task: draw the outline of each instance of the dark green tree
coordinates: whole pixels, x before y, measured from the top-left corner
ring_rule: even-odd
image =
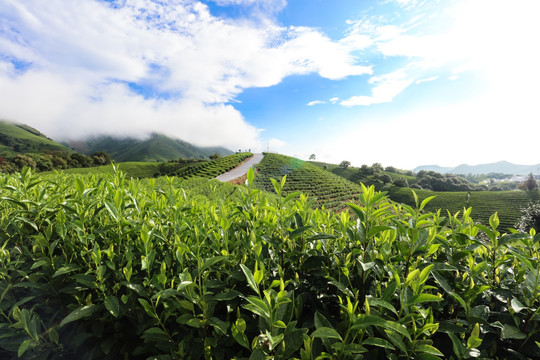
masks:
[[[346,169],[351,165],[350,161],[347,161],[346,160],[342,161],[339,165],[341,167],[345,169]]]
[[[95,166],[105,165],[110,164],[111,160],[111,158],[109,154],[103,151],[92,153],[91,157]]]
[[[394,181],[394,185],[400,187],[409,187],[409,184],[407,179],[403,177],[397,177]]]
[[[371,167],[374,174],[379,174],[383,169],[382,165],[379,163],[373,163]]]
[[[532,173],[530,173],[527,179],[523,182],[519,184],[519,188],[526,191],[536,191],[539,189],[538,184],[535,179]]]
[[[93,159],[83,154],[75,153],[74,153],[69,156],[68,163],[69,166],[74,168],[81,167],[89,167],[93,165]]]

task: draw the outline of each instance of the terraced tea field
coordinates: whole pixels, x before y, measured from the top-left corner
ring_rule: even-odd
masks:
[[[153,177],[159,173],[159,162],[124,162],[115,164],[115,167],[119,170],[125,173],[128,177],[141,178]],[[94,167],[65,169],[60,171],[69,174],[115,174],[115,168],[110,164],[108,165]],[[54,170],[47,173],[54,173]]]
[[[500,226],[505,229],[513,227],[520,215],[520,209],[532,201],[540,201],[540,192],[512,191],[482,191],[470,192],[469,202],[467,203],[468,192],[438,192],[415,189],[420,201],[430,196],[437,196],[426,205],[426,210],[433,211],[439,209],[448,210],[452,213],[459,211],[463,211],[464,207],[472,207],[471,215],[475,220],[484,224],[488,223],[489,218],[493,213],[497,212],[500,219]],[[389,190],[389,196],[392,200],[410,205],[414,205],[414,198],[410,189],[406,188],[393,188]]]
[[[186,164],[177,164],[174,162],[164,163],[161,169],[162,175],[174,176],[185,179],[196,177],[211,179],[217,177],[217,176],[235,168],[242,162],[253,155],[251,152],[244,152],[224,157],[211,161],[203,161]]]
[[[267,153],[258,167],[258,175],[255,180],[256,186],[264,191],[275,192],[270,177],[278,180],[287,174],[287,179],[284,189],[285,194],[300,191],[315,200],[315,207],[339,210],[345,208],[345,203],[355,199],[361,191],[360,182],[368,186],[373,184],[370,178],[359,178],[357,169],[345,169],[329,164],[305,162],[295,158],[277,154]],[[520,215],[520,209],[530,202],[540,200],[540,192],[508,191],[471,191],[469,200],[467,204],[468,192],[438,192],[415,189],[421,200],[431,196],[437,196],[425,207],[430,211],[443,210],[442,215],[446,216],[446,210],[455,213],[468,206],[473,207],[472,216],[476,221],[486,224],[489,218],[494,212],[498,212],[501,227],[506,228],[513,227]],[[159,175],[175,176],[183,179],[196,178],[211,179],[232,169],[252,155],[251,153],[239,153],[210,161],[201,161],[190,163],[121,163],[116,166],[130,177],[144,178]],[[387,190],[392,201],[414,205],[414,200],[411,189],[392,187]],[[114,168],[110,165],[100,167],[62,170],[68,173],[91,173],[95,174],[106,173],[114,174]],[[415,177],[408,182],[415,183]]]
[[[324,207],[328,209],[340,210],[344,208],[346,202],[355,200],[361,191],[361,187],[343,178],[328,172],[310,163],[302,161],[298,159],[279,154],[267,153],[261,163],[257,166],[258,174],[255,179],[255,185],[260,189],[272,192],[274,188],[270,178],[273,178],[279,181],[283,176],[287,176],[286,182],[284,188],[284,193],[286,194],[299,191],[308,196],[316,201],[317,207]]]

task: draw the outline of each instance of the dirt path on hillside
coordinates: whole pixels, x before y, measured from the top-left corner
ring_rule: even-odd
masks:
[[[263,159],[264,155],[261,153],[258,154],[255,154],[240,165],[232,170],[223,174],[219,175],[216,179],[222,182],[228,182],[238,178],[248,173],[249,168],[258,163]]]

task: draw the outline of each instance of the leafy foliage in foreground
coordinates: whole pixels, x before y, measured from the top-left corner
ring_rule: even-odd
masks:
[[[357,205],[350,204],[350,212],[333,213],[309,208],[306,196],[293,194],[276,199],[251,186],[235,189],[230,185],[207,182],[212,189],[207,196],[195,195],[200,180],[188,183],[172,178],[128,181],[121,173],[111,176],[37,176],[26,170],[0,180],[0,358],[46,358],[115,359],[119,358],[186,359],[394,359],[539,358],[539,315],[540,289],[539,236],[533,234],[500,234],[497,214],[491,216],[488,227],[474,224],[467,209],[460,218],[422,211],[430,200],[416,201],[414,207],[393,203],[372,188],[362,188]],[[283,195],[284,180],[272,182],[276,193]],[[247,177],[253,185],[253,171]]]

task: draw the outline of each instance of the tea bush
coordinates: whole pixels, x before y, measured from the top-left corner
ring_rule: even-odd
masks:
[[[26,169],[19,173],[0,177],[0,358],[47,359],[51,358],[108,359],[434,359],[531,359],[540,357],[539,311],[540,291],[539,236],[534,233],[500,233],[498,215],[493,213],[487,226],[474,224],[468,208],[459,216],[425,211],[429,198],[410,206],[395,203],[371,187],[363,187],[357,202],[341,213],[313,209],[306,195],[283,192],[287,179],[271,181],[277,198],[253,187],[253,171],[248,172],[249,186],[235,188],[230,185],[173,178],[129,180],[120,172],[113,175],[37,175]]]

